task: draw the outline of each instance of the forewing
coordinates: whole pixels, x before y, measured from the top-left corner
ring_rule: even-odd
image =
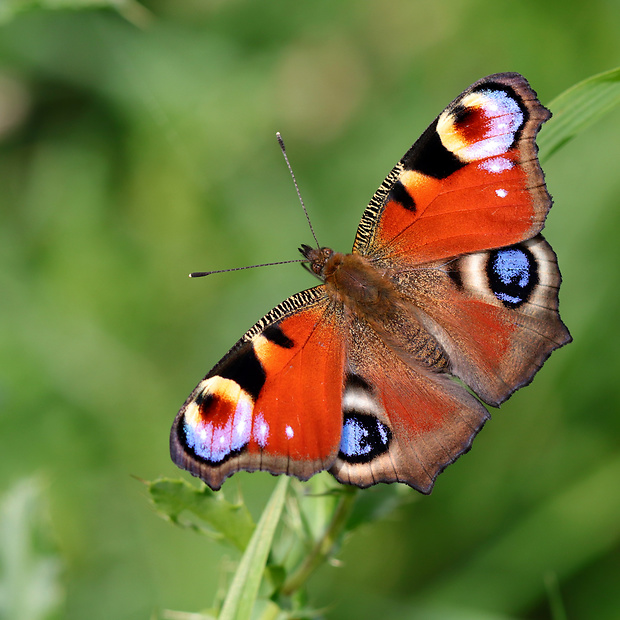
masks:
[[[180,467],[199,477],[214,490],[219,489],[226,478],[239,470],[267,470],[274,474],[290,474],[304,480],[321,470],[330,467],[336,457],[342,428],[341,410],[344,343],[342,319],[327,299],[323,285],[292,296],[259,321],[196,387],[177,415],[172,428],[170,442],[172,460]]]
[[[420,264],[468,253],[515,244],[533,237],[542,229],[551,201],[544,184],[544,177],[537,159],[536,135],[542,123],[550,117],[549,111],[541,105],[526,80],[516,72],[491,75],[475,83],[454,100],[430,126],[393,169],[375,195],[364,213],[358,229],[353,251],[376,259],[405,255]]]

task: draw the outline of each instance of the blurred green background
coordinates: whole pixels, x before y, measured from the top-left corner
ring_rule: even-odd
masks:
[[[120,11],[93,8],[106,2],[14,2],[0,6],[0,490],[5,494],[0,515],[0,616],[18,619],[16,597],[35,597],[52,617],[91,620],[154,618],[163,608],[196,611],[210,606],[233,560],[217,543],[166,523],[153,510],[137,477],[182,476],[168,459],[168,431],[176,411],[199,380],[253,322],[285,297],[314,283],[310,276],[294,265],[188,280],[188,272],[296,258],[298,244],[312,240],[273,134],[281,131],[321,243],[343,251],[350,248],[361,212],[386,173],[444,106],[473,81],[498,70],[523,72],[546,104],[577,81],[620,64],[620,3],[616,0],[517,2],[440,0],[416,1],[153,0],[140,5],[114,1]],[[620,234],[620,110],[616,110],[544,163],[554,203],[545,233],[559,257],[563,278],[560,311],[576,342],[554,354],[533,382],[497,411],[468,454],[443,474],[430,498],[405,489],[414,501],[351,537],[341,552],[342,567],[326,567],[311,580],[312,604],[328,608],[328,618],[549,618],[563,604],[570,620],[620,618],[620,331],[618,327]],[[257,516],[276,481],[267,474],[240,474],[225,485],[232,497],[239,489]],[[66,10],[73,3],[91,9]]]

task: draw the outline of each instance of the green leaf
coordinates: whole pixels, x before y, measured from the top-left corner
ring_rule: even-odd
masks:
[[[62,590],[60,582],[61,562],[52,541],[51,526],[46,516],[41,485],[36,479],[24,479],[13,487],[3,498],[0,507],[0,617],[15,620],[44,620],[56,616],[62,597]]]
[[[279,481],[263,513],[250,542],[240,562],[230,587],[220,615],[220,620],[249,620],[252,613],[276,529],[282,512],[289,483],[289,478],[283,476]]]
[[[342,485],[340,493],[329,499],[337,499],[331,510],[328,521],[325,523],[325,527],[311,549],[306,552],[301,562],[291,571],[280,588],[280,595],[291,596],[300,590],[314,571],[334,555],[345,534],[345,529],[360,489]]]
[[[152,501],[156,508],[164,517],[181,526],[199,529],[213,537],[227,541],[241,551],[245,550],[250,540],[255,527],[249,511],[243,503],[232,503],[226,500],[222,492],[215,493],[205,485],[200,489],[182,480],[160,479],[152,482],[147,482],[149,493]],[[194,523],[181,519],[184,512],[191,514],[209,526],[207,530],[199,528]]]
[[[553,114],[552,118],[545,126],[538,139],[540,158],[542,160],[547,158],[567,143],[579,133],[601,118],[620,102],[620,67],[610,71],[593,76],[573,86],[557,97],[548,104]]]

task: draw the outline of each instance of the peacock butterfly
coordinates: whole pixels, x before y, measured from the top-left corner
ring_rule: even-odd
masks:
[[[521,74],[505,73],[488,76],[469,87],[444,110],[390,172],[364,211],[350,255],[304,245],[299,249],[307,266],[323,283],[289,297],[257,322],[202,380],[176,415],[169,442],[173,461],[217,490],[227,477],[240,470],[262,470],[306,479],[326,468],[342,483],[366,487],[381,482],[401,482],[429,494],[439,472],[466,451],[490,415],[482,402],[497,407],[517,389],[529,383],[552,351],[572,340],[558,313],[558,292],[561,279],[554,252],[540,234],[551,203],[537,157],[536,134],[550,115]]]

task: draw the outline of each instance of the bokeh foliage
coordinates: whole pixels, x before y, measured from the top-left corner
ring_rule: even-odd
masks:
[[[620,4],[615,0],[500,3],[487,0],[290,2],[269,0],[160,0],[138,5],[127,2],[7,2],[2,6],[0,36],[0,472],[7,507],[22,479],[39,474],[50,503],[49,529],[64,572],[45,585],[64,584],[64,604],[57,617],[101,619],[145,618],[163,608],[194,611],[209,607],[231,569],[218,542],[172,527],[156,515],[137,479],[178,475],[167,454],[168,430],[175,412],[194,385],[248,326],[284,297],[313,283],[309,276],[293,265],[189,281],[188,272],[295,258],[297,245],[311,239],[273,135],[281,130],[321,242],[343,251],[350,247],[361,211],[385,174],[445,104],[476,79],[499,70],[523,72],[546,104],[577,81],[620,64]],[[329,618],[550,618],[553,601],[561,601],[570,619],[620,616],[620,423],[618,302],[620,114],[617,109],[549,158],[544,167],[555,203],[545,233],[558,255],[563,277],[560,311],[576,342],[554,354],[530,387],[519,392],[495,414],[467,455],[440,477],[431,497],[416,497],[385,519],[356,531],[339,554],[344,566],[324,568],[310,583],[314,605],[329,606]],[[241,492],[257,520],[276,482],[267,474],[240,474],[225,485],[230,498]]]

